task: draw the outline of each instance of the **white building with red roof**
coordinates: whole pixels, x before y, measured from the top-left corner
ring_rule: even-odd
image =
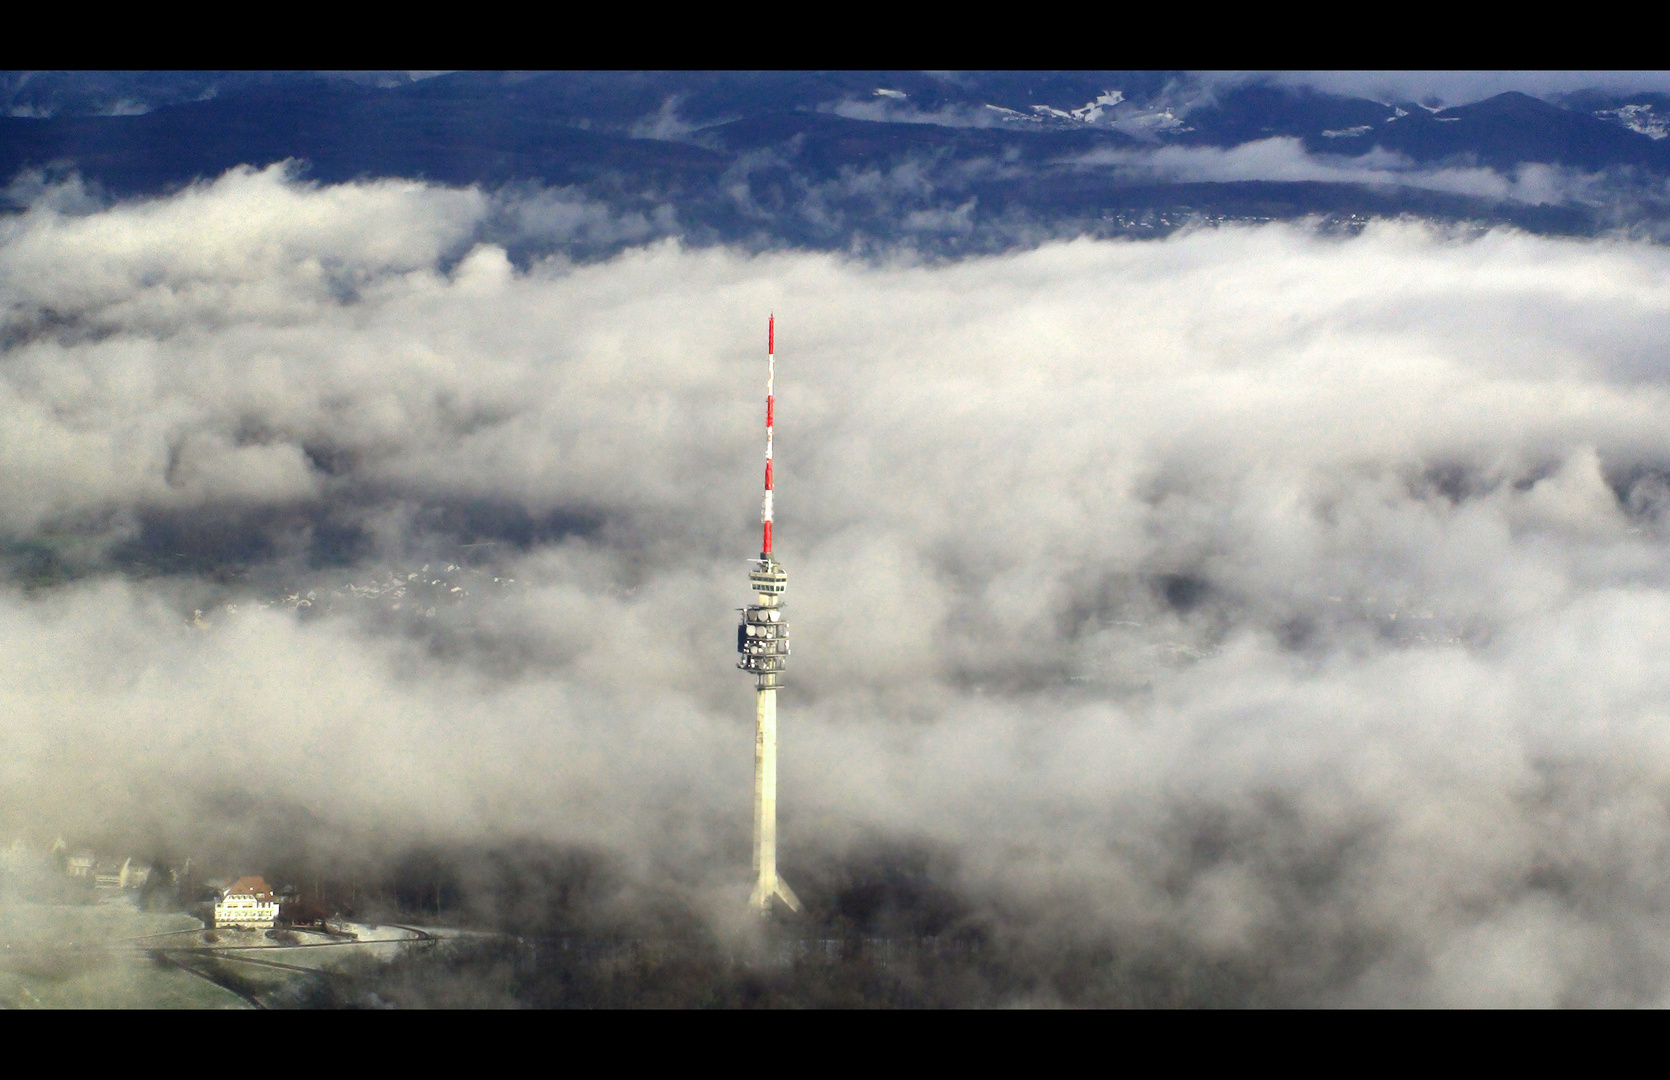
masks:
[[[217,927],[232,927],[273,928],[278,915],[279,903],[270,887],[261,876],[246,876],[238,879],[228,887],[214,908],[214,922]]]

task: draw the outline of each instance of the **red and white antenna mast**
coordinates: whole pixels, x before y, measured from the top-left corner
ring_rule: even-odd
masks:
[[[768,318],[768,354],[764,496],[762,504],[762,558],[769,558],[772,553],[773,489],[774,379],[774,312]]]

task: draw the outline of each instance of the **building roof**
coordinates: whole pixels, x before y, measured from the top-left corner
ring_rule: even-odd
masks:
[[[259,900],[273,900],[273,892],[262,876],[246,876],[238,878],[226,891],[223,898],[229,898],[233,896],[253,897]]]

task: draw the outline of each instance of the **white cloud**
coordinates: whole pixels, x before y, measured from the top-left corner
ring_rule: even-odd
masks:
[[[908,101],[888,96],[860,99],[846,99],[829,106],[828,111],[843,118],[876,122],[925,124],[948,127],[988,127],[1013,126],[1015,121],[1028,121],[1030,117],[989,106],[950,104],[931,110],[923,110]]]
[[[697,130],[696,126],[684,120],[679,114],[681,98],[678,94],[666,98],[656,112],[640,119],[630,127],[629,134],[633,137],[666,140],[679,140],[687,137]]]
[[[7,829],[92,830],[120,817],[197,846],[264,842],[202,816],[204,793],[229,788],[315,813],[339,856],[365,835],[534,836],[611,851],[633,877],[709,898],[746,876],[752,709],[729,653],[758,501],[761,316],[778,313],[778,533],[795,624],[794,690],[782,703],[785,864],[880,834],[954,851],[957,886],[1002,941],[1113,942],[1281,975],[1271,1001],[1625,1003],[1663,998],[1663,970],[1670,763],[1670,523],[1661,516],[1670,464],[1670,254],[1649,244],[1542,239],[1504,229],[1464,239],[1415,224],[1380,223],[1349,239],[1291,226],[1202,230],[1148,243],[1080,241],[934,267],[654,244],[587,267],[552,260],[521,271],[475,234],[494,212],[481,194],[386,182],[315,188],[242,171],[174,197],[72,214],[42,200],[0,235],[0,522],[13,545],[128,543],[149,514],[212,530],[305,529],[297,504],[363,523],[375,545],[345,576],[378,574],[431,541],[434,511],[480,504],[593,523],[520,550],[506,533],[496,572],[521,583],[503,599],[414,624],[341,614],[304,620],[184,574],[142,582],[98,574],[76,585],[0,594]],[[1276,141],[1237,157],[1148,156],[1153,170],[1323,168]]]
[[[1579,200],[1600,194],[1606,186],[1604,177],[1537,163],[1520,165],[1508,175],[1483,166],[1421,166],[1403,154],[1378,147],[1354,156],[1309,153],[1296,137],[1273,137],[1228,148],[1173,146],[1136,150],[1098,150],[1075,159],[1079,164],[1107,167],[1131,178],[1162,182],[1226,182],[1251,181],[1345,183],[1410,187],[1487,199],[1541,205]]]

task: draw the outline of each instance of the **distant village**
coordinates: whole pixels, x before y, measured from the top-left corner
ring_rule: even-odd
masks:
[[[438,610],[462,605],[473,599],[503,596],[515,586],[517,579],[450,562],[438,563],[389,570],[361,582],[343,581],[314,588],[291,587],[271,591],[247,603],[254,607],[295,611],[303,616],[326,614],[335,609],[354,606],[377,607],[390,614],[434,619]],[[206,612],[198,609],[191,620],[195,625],[204,626]],[[218,608],[235,615],[240,605],[229,601]]]
[[[315,903],[304,902],[297,889],[289,886],[274,890],[261,875],[244,875],[229,879],[199,878],[189,858],[179,867],[159,868],[130,855],[102,856],[90,850],[73,849],[61,837],[43,850],[19,838],[0,851],[0,894],[11,893],[43,902],[117,904],[141,908],[185,910],[202,918],[208,928],[273,929],[290,926],[315,927],[324,925],[324,916]]]

